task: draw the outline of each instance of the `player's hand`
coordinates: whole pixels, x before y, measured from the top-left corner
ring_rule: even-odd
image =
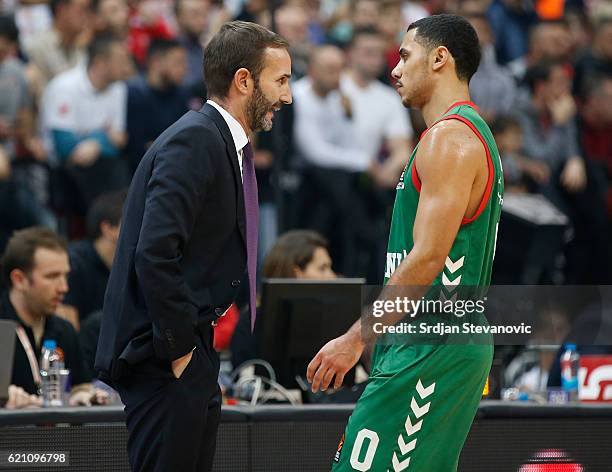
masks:
[[[335,377],[334,388],[337,389],[341,387],[344,377],[349,370],[357,363],[364,349],[364,344],[360,338],[359,334],[355,334],[350,331],[343,335],[330,341],[324,346],[320,350],[310,363],[307,370],[307,378],[311,385],[312,391],[316,393],[319,389],[325,391],[329,386]]]
[[[182,375],[192,358],[193,350],[184,356],[172,361],[172,370],[174,375],[176,379],[179,379]]]
[[[562,185],[570,192],[575,193],[584,189],[586,185],[587,179],[584,161],[579,157],[576,156],[569,159],[565,165],[560,178]]]

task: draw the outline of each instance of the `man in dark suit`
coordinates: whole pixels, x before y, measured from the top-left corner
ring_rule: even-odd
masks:
[[[224,25],[207,46],[205,68],[209,99],[199,112],[190,111],[160,135],[144,156],[134,176],[125,206],[117,251],[106,294],[96,364],[100,377],[118,390],[124,403],[129,434],[128,453],[132,469],[136,471],[208,471],[212,468],[221,397],[217,382],[219,359],[213,348],[213,327],[234,300],[247,267],[251,312],[254,316],[258,213],[256,184],[249,133],[270,129],[275,111],[292,100],[289,85],[291,66],[287,43],[277,35],[258,25],[242,22],[233,22]]]

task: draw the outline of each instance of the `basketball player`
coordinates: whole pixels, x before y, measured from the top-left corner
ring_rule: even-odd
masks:
[[[466,19],[452,15],[435,15],[415,22],[409,27],[400,49],[401,60],[392,73],[405,107],[420,108],[428,127],[412,154],[398,185],[389,239],[384,289],[380,298],[388,300],[392,286],[409,287],[451,285],[487,287],[490,279],[503,194],[503,178],[499,154],[490,130],[469,99],[468,84],[479,64],[480,53],[477,35]],[[333,463],[332,471],[388,471],[448,472],[456,470],[460,453],[476,412],[491,365],[492,343],[453,344],[427,343],[405,336],[402,343],[376,342],[369,382],[351,417]],[[314,391],[327,389],[335,378],[334,388],[341,386],[344,375],[359,359],[365,347],[376,338],[370,314],[364,316],[348,332],[325,345],[308,366],[308,377]],[[394,325],[406,314],[396,312],[377,319],[387,325]]]

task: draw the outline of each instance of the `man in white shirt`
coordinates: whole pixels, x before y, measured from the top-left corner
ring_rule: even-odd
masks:
[[[377,30],[368,28],[355,31],[349,49],[349,70],[342,78],[340,85],[341,90],[350,100],[353,109],[355,124],[358,133],[357,144],[367,155],[359,164],[361,170],[369,170],[377,185],[384,188],[394,188],[410,154],[413,134],[408,115],[394,89],[377,80],[385,66],[385,40]],[[388,157],[381,163],[381,155]]]
[[[393,90],[376,81],[377,72],[362,91],[352,86],[345,73],[345,58],[343,52],[331,45],[316,49],[311,58],[308,76],[295,84],[293,90],[295,98],[295,119],[294,132],[296,148],[304,164],[303,186],[300,192],[303,196],[299,217],[301,226],[315,229],[328,237],[337,270],[347,275],[367,275],[373,279],[377,277],[379,263],[371,255],[379,253],[373,247],[385,238],[378,233],[385,211],[379,203],[382,198],[380,188],[395,186],[409,153],[408,142],[410,131],[406,113]],[[388,163],[380,164],[378,160],[382,147],[387,144],[393,147],[394,166]],[[385,64],[381,39],[381,45],[378,73]],[[341,87],[347,82],[349,94]],[[396,104],[399,114],[392,110]]]
[[[339,90],[340,80],[345,61],[343,52],[337,47],[329,45],[319,47],[313,51],[310,60],[308,76],[296,82],[293,87],[293,93],[295,100],[295,116],[294,131],[296,146],[301,157],[308,165],[331,169],[339,169],[352,172],[365,170],[370,156],[356,144],[357,132],[350,102]]]
[[[37,93],[54,77],[83,61],[85,57],[85,52],[79,41],[79,37],[88,26],[89,18],[90,0],[51,0],[49,5],[53,18],[53,24],[52,28],[23,38],[23,48],[29,59],[32,71],[36,80],[34,87]]]
[[[41,126],[48,147],[58,167],[63,167],[67,175],[75,186],[79,199],[84,204],[75,210],[83,216],[89,205],[98,195],[127,185],[127,165],[121,158],[121,151],[126,141],[125,125],[126,107],[126,85],[122,82],[131,66],[128,52],[122,41],[109,37],[102,37],[93,41],[89,48],[88,66],[78,66],[63,73],[50,82],[44,93],[41,108]]]

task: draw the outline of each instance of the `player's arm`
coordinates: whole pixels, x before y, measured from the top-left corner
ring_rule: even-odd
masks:
[[[417,170],[421,180],[421,189],[416,218],[413,230],[414,247],[393,274],[379,299],[384,300],[398,295],[392,286],[403,286],[402,295],[416,299],[420,298],[442,270],[447,256],[455,239],[463,218],[467,213],[471,195],[479,167],[486,158],[481,143],[471,133],[467,134],[465,125],[459,122],[447,121],[439,124],[429,132],[421,143],[417,155]],[[314,391],[327,388],[335,376],[335,389],[341,385],[345,374],[358,360],[366,344],[374,341],[376,334],[371,327],[374,321],[371,314],[366,314],[342,336],[331,341],[322,348],[309,365],[307,375]],[[375,318],[376,322],[386,325],[393,325],[405,317],[406,312],[386,313],[382,318]]]

